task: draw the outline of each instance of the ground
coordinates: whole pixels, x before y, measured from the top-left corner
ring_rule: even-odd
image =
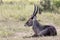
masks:
[[[16,32],[13,33],[12,35],[9,36],[5,36],[5,37],[4,36],[3,37],[0,37],[0,40],[60,40],[60,27],[56,27],[58,35],[57,36],[47,36],[47,37],[35,37],[35,38],[29,37],[30,36],[32,36],[35,33],[33,31],[32,28],[29,28],[29,27],[25,27],[23,25],[25,25],[23,24],[24,22],[23,23],[22,22],[13,22],[13,21],[10,21],[10,22],[5,22],[5,21],[4,22],[0,22],[0,26],[4,26],[4,27],[7,26],[8,27],[7,30],[9,30],[9,29],[14,31],[16,27]],[[13,27],[12,26],[15,26],[15,28],[13,29]],[[10,29],[11,26],[12,28]],[[9,26],[9,27],[8,26]],[[21,27],[22,26],[22,27]],[[9,29],[8,28],[9,28]],[[17,29],[18,28],[18,29]],[[18,31],[19,30],[19,31]]]
[[[30,38],[29,36],[32,36],[35,33],[33,32],[32,27],[26,27],[24,25],[26,22],[30,18],[33,12],[34,9],[33,2],[29,2],[25,0],[25,1],[23,0],[20,2],[21,1],[15,3],[15,1],[14,2],[12,2],[13,0],[11,2],[9,0],[5,0],[10,2],[5,2],[2,5],[0,5],[0,40],[60,40],[60,14],[57,13],[53,13],[53,12],[42,12],[42,14],[40,15],[39,14],[37,16],[38,21],[44,25],[44,24],[54,25],[57,31],[58,34],[57,36],[48,36],[48,37],[35,37],[35,38],[32,38],[32,37]],[[25,20],[21,20],[21,18],[25,18]],[[35,1],[35,0],[34,1]],[[12,2],[12,3],[11,3]]]

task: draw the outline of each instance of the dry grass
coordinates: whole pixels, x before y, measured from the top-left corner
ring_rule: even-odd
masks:
[[[0,31],[4,31],[3,33],[1,32],[1,34],[2,36],[0,36],[0,40],[60,40],[60,27],[56,27],[58,35],[53,37],[53,36],[50,36],[50,37],[48,36],[47,37],[35,37],[35,38],[29,37],[29,36],[32,36],[34,34],[32,28],[22,26],[24,25],[24,22],[22,23],[22,22],[13,22],[13,21],[9,21],[9,22],[0,22],[0,27],[1,29],[0,29]],[[1,28],[1,26],[3,27]],[[6,32],[6,34],[4,32]],[[9,33],[9,34],[8,34]],[[11,34],[10,33],[11,33]],[[7,35],[6,35],[7,34]]]
[[[24,27],[25,22],[26,22],[28,18],[29,20],[29,18],[33,12],[33,8],[34,9],[32,4],[29,4],[28,1],[26,5],[26,3],[22,3],[20,4],[21,3],[13,4],[6,4],[0,5],[0,40],[60,40],[60,26],[59,28],[60,24],[60,14],[56,14],[47,12],[45,14],[45,12],[40,15],[37,15],[38,19],[39,20],[41,20],[39,22],[43,24],[50,24],[55,26],[57,30],[58,35],[54,37],[53,36],[47,37],[43,37],[31,38],[33,37],[29,38],[25,38],[23,37],[28,37],[33,35],[34,34],[32,28],[30,27],[31,28],[27,27]],[[21,21],[20,18],[20,17],[24,17],[26,20],[25,21]]]

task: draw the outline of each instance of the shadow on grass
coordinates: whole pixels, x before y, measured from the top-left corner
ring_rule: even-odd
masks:
[[[38,38],[40,36],[25,36],[22,38]]]

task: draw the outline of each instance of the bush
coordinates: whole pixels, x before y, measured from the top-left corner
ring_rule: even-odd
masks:
[[[55,0],[57,1],[54,1],[54,5],[58,8],[60,7],[60,0],[59,1]]]

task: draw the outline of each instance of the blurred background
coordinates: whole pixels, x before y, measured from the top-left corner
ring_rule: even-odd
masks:
[[[24,39],[23,36],[28,36],[29,35],[29,36],[32,35],[33,32],[31,26],[30,28],[29,27],[24,27],[24,25],[26,22],[31,16],[33,14],[33,11],[34,11],[34,4],[38,4],[40,1],[48,1],[48,0],[0,0],[0,40],[37,40],[37,39],[40,39],[43,40],[46,39],[46,40],[51,40],[52,38],[53,40],[60,40],[59,38],[60,36],[57,36],[57,37],[47,37],[45,38],[44,36],[43,38],[27,38],[27,39]],[[48,8],[47,10],[43,9],[44,11],[42,11],[42,14],[39,14],[37,15],[38,20],[41,24],[45,25],[45,24],[50,24],[50,25],[53,25],[56,26],[56,29],[58,30],[58,35],[60,35],[59,31],[60,32],[60,30],[59,29],[60,27],[59,26],[60,26],[60,0],[50,0],[50,4],[46,5],[50,7]],[[50,11],[49,8],[53,8]],[[47,11],[48,9],[49,11]],[[29,34],[27,35],[27,34]],[[49,38],[47,39],[47,38]],[[45,3],[46,4],[46,3]],[[50,5],[50,6],[49,5]],[[54,39],[53,39],[54,38]]]

